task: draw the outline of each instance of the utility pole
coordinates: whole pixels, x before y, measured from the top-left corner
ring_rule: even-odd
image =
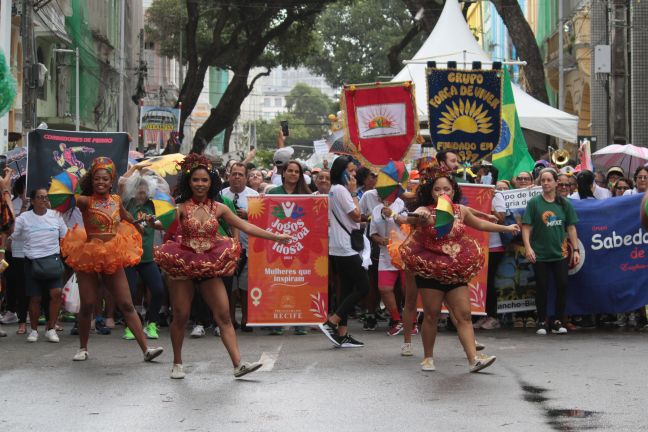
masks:
[[[23,0],[21,23],[21,30],[23,54],[23,83],[22,106],[22,117],[23,133],[25,137],[24,142],[26,142],[26,136],[35,126],[37,115],[36,110],[37,106],[36,104],[37,94],[36,90],[38,77],[34,76],[35,54],[35,50],[33,20],[33,0]]]
[[[564,111],[565,92],[564,73],[564,53],[563,28],[564,24],[563,7],[563,0],[558,0],[558,69],[559,87],[558,102],[560,111]],[[563,149],[563,140],[558,138],[558,147]]]
[[[121,0],[120,15],[120,40],[119,83],[118,122],[117,131],[124,131],[124,74],[125,40],[125,7],[126,5],[125,0]]]
[[[184,80],[183,73],[183,31],[181,31],[180,33],[180,37],[179,58],[179,81],[178,85],[180,91],[181,90],[183,85],[183,78]]]

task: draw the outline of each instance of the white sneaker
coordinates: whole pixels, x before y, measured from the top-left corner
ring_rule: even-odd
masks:
[[[472,373],[477,372],[488,367],[494,363],[497,357],[494,356],[480,355],[475,357],[475,360],[473,364],[469,366],[469,371]]]
[[[542,327],[539,327],[536,332],[537,335],[547,335],[547,331],[546,328]]]
[[[241,363],[236,367],[234,369],[234,374],[235,378],[239,378],[245,375],[253,372],[257,370],[262,367],[262,362],[253,362],[251,363]]]
[[[476,340],[475,341],[475,345],[476,351],[481,351],[485,349],[485,345]]]
[[[171,375],[170,374],[171,379],[184,379],[186,374],[185,373],[183,369],[183,365],[181,364],[174,364],[172,368]]]
[[[475,329],[479,329],[483,327],[482,326],[486,321],[489,317],[488,316],[484,316],[480,318],[473,324],[473,328]]]
[[[6,324],[4,325],[10,324],[14,324],[18,323],[19,320],[17,314],[13,312],[9,311],[4,314],[0,320],[0,324]]]
[[[51,329],[46,331],[45,336],[48,341],[54,343],[59,343],[59,338],[57,334],[55,329]]]
[[[401,347],[401,356],[413,356],[412,344],[410,343],[403,343]]]
[[[500,328],[500,324],[498,320],[494,318],[490,317],[486,317],[488,318],[482,324],[481,328],[485,330],[489,330],[498,329]]]
[[[77,353],[73,356],[73,361],[84,361],[88,359],[89,355],[88,351],[85,349],[79,349]]]
[[[37,342],[39,337],[38,332],[37,330],[31,330],[27,338],[27,342]]]
[[[190,334],[190,337],[193,338],[200,338],[204,336],[205,336],[205,331],[203,326],[201,325],[195,325],[193,329]]]
[[[144,361],[146,362],[150,362],[163,353],[163,349],[162,347],[158,347],[156,348],[148,348],[144,353]]]
[[[433,358],[429,357],[428,357],[423,359],[424,360],[420,363],[421,367],[421,370],[426,371],[434,371],[436,370],[434,365]]]

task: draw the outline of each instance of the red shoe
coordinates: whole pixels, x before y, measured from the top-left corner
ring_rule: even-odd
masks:
[[[387,332],[389,336],[396,336],[402,332],[403,330],[403,326],[402,322],[398,321],[397,321],[390,325],[388,332]]]
[[[419,333],[419,329],[417,324],[414,324],[412,328],[411,334],[414,335],[418,335]]]
[[[563,326],[569,331],[574,331],[578,329],[578,327],[572,323],[570,321]]]

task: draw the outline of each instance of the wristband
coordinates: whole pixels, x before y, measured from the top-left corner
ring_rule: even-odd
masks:
[[[580,251],[577,247],[577,249],[574,249],[573,252],[575,253],[576,252],[580,253]]]
[[[351,192],[350,195],[351,193],[351,197],[357,197],[358,195],[358,193],[356,192]]]

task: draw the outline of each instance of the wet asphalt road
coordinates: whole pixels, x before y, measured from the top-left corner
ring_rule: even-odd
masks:
[[[187,378],[179,381],[169,379],[172,358],[168,329],[163,329],[158,343],[167,350],[154,364],[144,363],[135,342],[120,340],[121,329],[109,336],[91,335],[90,360],[79,363],[71,361],[79,340],[64,333],[59,344],[47,343],[42,335],[38,343],[27,344],[24,336],[15,336],[15,326],[4,326],[10,337],[0,339],[0,430],[99,431],[147,430],[170,431],[329,431],[340,430],[367,431],[498,431],[647,430],[648,334],[630,332],[580,331],[564,336],[536,336],[530,332],[508,330],[478,331],[478,339],[487,345],[486,352],[497,355],[499,361],[482,373],[470,375],[455,333],[441,332],[435,355],[436,372],[421,372],[418,365],[422,352],[419,337],[414,337],[415,357],[400,357],[401,337],[389,338],[383,331],[354,333],[368,345],[361,349],[333,349],[322,334],[270,336],[261,331],[240,335],[239,341],[244,359],[255,360],[262,356],[266,363],[264,370],[234,381],[229,360],[219,338],[186,339],[184,354]]]

